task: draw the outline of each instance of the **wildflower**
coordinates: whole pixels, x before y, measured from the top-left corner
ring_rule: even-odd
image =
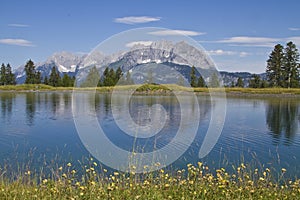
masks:
[[[103,169],[103,170],[106,174],[107,170],[107,169]]]
[[[72,170],[71,173],[74,174],[76,173],[76,170]]]
[[[67,175],[64,173],[63,172],[62,177],[67,178]]]
[[[45,184],[49,181],[46,179],[45,179],[41,182],[44,184]]]
[[[82,192],[80,192],[80,196],[83,196],[85,194]]]
[[[266,175],[266,172],[263,172],[263,176],[266,177],[267,173]]]
[[[203,163],[201,162],[199,162],[197,163],[199,168],[202,167]]]
[[[95,181],[91,181],[91,183],[90,181],[91,185],[95,185],[96,184]]]
[[[85,190],[85,187],[83,186],[78,187],[82,190]]]
[[[62,171],[63,167],[62,169],[62,166],[57,169],[60,171]]]
[[[70,163],[68,163],[67,166],[70,167],[73,165]]]
[[[120,174],[118,172],[114,172],[114,176],[118,176]]]
[[[287,172],[286,171],[285,167],[284,169],[283,167],[281,171],[283,172],[281,173],[283,173]]]
[[[243,162],[241,165],[241,168],[245,169],[246,167]]]
[[[92,163],[94,164],[92,165],[97,166],[97,163],[95,162]]]
[[[31,175],[31,171],[28,170],[25,174],[30,175]]]
[[[266,172],[270,172],[270,169],[268,168],[266,168]]]
[[[163,185],[166,187],[164,188],[169,188],[171,186],[168,184]]]

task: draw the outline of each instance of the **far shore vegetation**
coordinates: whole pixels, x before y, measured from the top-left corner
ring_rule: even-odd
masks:
[[[134,83],[130,71],[124,73],[120,66],[116,70],[107,66],[101,75],[96,66],[90,68],[84,80],[77,82],[75,76],[71,76],[67,73],[60,73],[55,65],[52,67],[50,76],[42,75],[40,71],[36,69],[33,61],[29,59],[24,68],[26,77],[23,84],[17,84],[15,75],[12,71],[10,64],[2,64],[0,70],[0,90],[70,90],[75,84],[77,88],[86,89],[90,87],[97,87],[97,91],[104,91],[109,92],[116,88],[120,89],[131,88]],[[225,86],[227,92],[256,93],[268,93],[275,94],[286,93],[299,94],[299,90],[295,88],[300,88],[300,72],[299,53],[296,45],[292,42],[288,42],[285,47],[280,44],[276,45],[267,60],[266,75],[265,79],[255,73],[247,82],[240,76],[230,84]],[[187,84],[182,76],[172,88],[181,89],[185,91],[190,91],[187,86],[193,87],[195,92],[207,92],[209,88],[218,88],[222,85],[222,78],[217,73],[213,73],[208,77],[203,77],[197,74],[196,69],[193,65],[190,70],[190,77],[184,77],[188,80]],[[153,72],[150,70],[145,78],[144,83],[138,90],[138,92],[151,91],[163,91],[173,90],[168,88],[163,85],[158,86],[153,80]]]

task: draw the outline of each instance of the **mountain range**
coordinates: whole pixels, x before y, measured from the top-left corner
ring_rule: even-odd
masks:
[[[153,76],[156,79],[161,83],[176,83],[179,77],[178,74],[182,74],[187,80],[190,80],[190,76],[191,66],[198,67],[199,71],[195,72],[197,76],[201,75],[205,76],[209,70],[215,70],[212,61],[207,57],[205,52],[201,51],[194,47],[183,41],[175,43],[168,41],[157,41],[146,45],[137,43],[128,50],[115,53],[116,54],[106,55],[96,50],[89,54],[78,54],[66,52],[55,53],[44,62],[36,63],[35,65],[37,70],[41,72],[42,77],[49,76],[54,65],[61,75],[65,73],[71,76],[76,76],[79,81],[84,79],[91,67],[96,66],[99,70],[101,75],[106,67],[116,69],[121,66],[122,71],[138,71],[138,73],[134,73],[132,77],[136,83],[143,83],[150,69],[152,70]],[[220,73],[224,85],[230,85],[240,77],[242,78],[246,86],[247,86],[252,74],[248,72],[229,72],[221,71]],[[24,83],[26,77],[24,69],[24,66],[20,66],[15,71],[17,83]],[[265,78],[265,73],[259,74],[263,80]]]

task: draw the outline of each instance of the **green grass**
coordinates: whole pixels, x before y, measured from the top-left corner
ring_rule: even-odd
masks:
[[[223,89],[217,88],[192,88],[184,87],[173,84],[158,85],[152,84],[144,84],[139,86],[136,90],[136,93],[149,94],[161,94],[170,93],[173,91],[191,92],[193,91],[199,93],[208,93],[209,91],[213,91],[217,92],[219,91],[223,91]],[[228,94],[273,94],[280,95],[278,94],[300,95],[300,88],[225,88],[225,92]],[[72,87],[54,87],[42,84],[22,84],[18,85],[14,85],[0,86],[0,91],[58,91],[72,91],[74,88]],[[97,87],[96,90],[97,92],[111,92],[114,90],[120,91],[124,91],[133,90],[137,85],[125,85],[123,86],[119,86]],[[77,90],[87,91],[88,90],[95,90],[95,87],[89,88],[75,88]]]
[[[142,174],[113,172],[108,174],[107,170],[101,168],[92,160],[90,165],[84,168],[85,174],[79,175],[71,163],[54,170],[51,177],[37,176],[29,170],[19,175],[17,179],[11,180],[4,178],[5,171],[1,170],[0,185],[0,199],[78,199],[179,199],[263,199],[300,199],[300,180],[289,180],[284,178],[286,170],[282,169],[279,176],[275,181],[271,174],[270,170],[267,168],[260,172],[256,170],[251,171],[246,165],[242,164],[236,168],[235,172],[229,174],[222,168],[212,172],[208,167],[199,162],[197,166],[187,164],[187,170],[180,170],[170,173],[160,170],[155,172]]]

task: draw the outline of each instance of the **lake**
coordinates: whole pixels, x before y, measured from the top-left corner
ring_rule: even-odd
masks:
[[[172,169],[183,168],[189,163],[196,164],[199,160],[213,168],[225,167],[229,169],[241,163],[246,163],[255,168],[264,168],[268,167],[277,171],[286,168],[289,176],[300,178],[300,99],[294,98],[263,97],[259,98],[239,97],[227,97],[227,109],[225,123],[220,138],[212,150],[206,157],[199,159],[198,155],[205,133],[208,128],[215,102],[211,102],[209,96],[199,94],[197,98],[199,106],[199,125],[195,138],[189,148],[168,168]],[[6,92],[0,92],[0,164],[16,169],[29,166],[37,169],[42,166],[59,166],[63,163],[71,162],[79,165],[85,162],[91,156],[81,141],[76,129],[72,109],[72,92],[26,92],[22,93]],[[181,121],[180,106],[175,96],[135,95],[130,101],[130,115],[138,124],[144,126],[150,123],[149,112],[149,106],[156,104],[162,105],[168,114],[164,126],[157,135],[147,138],[136,140],[132,136],[123,133],[113,117],[111,103],[111,94],[96,93],[94,102],[97,119],[108,139],[121,148],[128,151],[137,150],[135,151],[151,152],[154,148],[159,149],[167,145],[175,135]]]

